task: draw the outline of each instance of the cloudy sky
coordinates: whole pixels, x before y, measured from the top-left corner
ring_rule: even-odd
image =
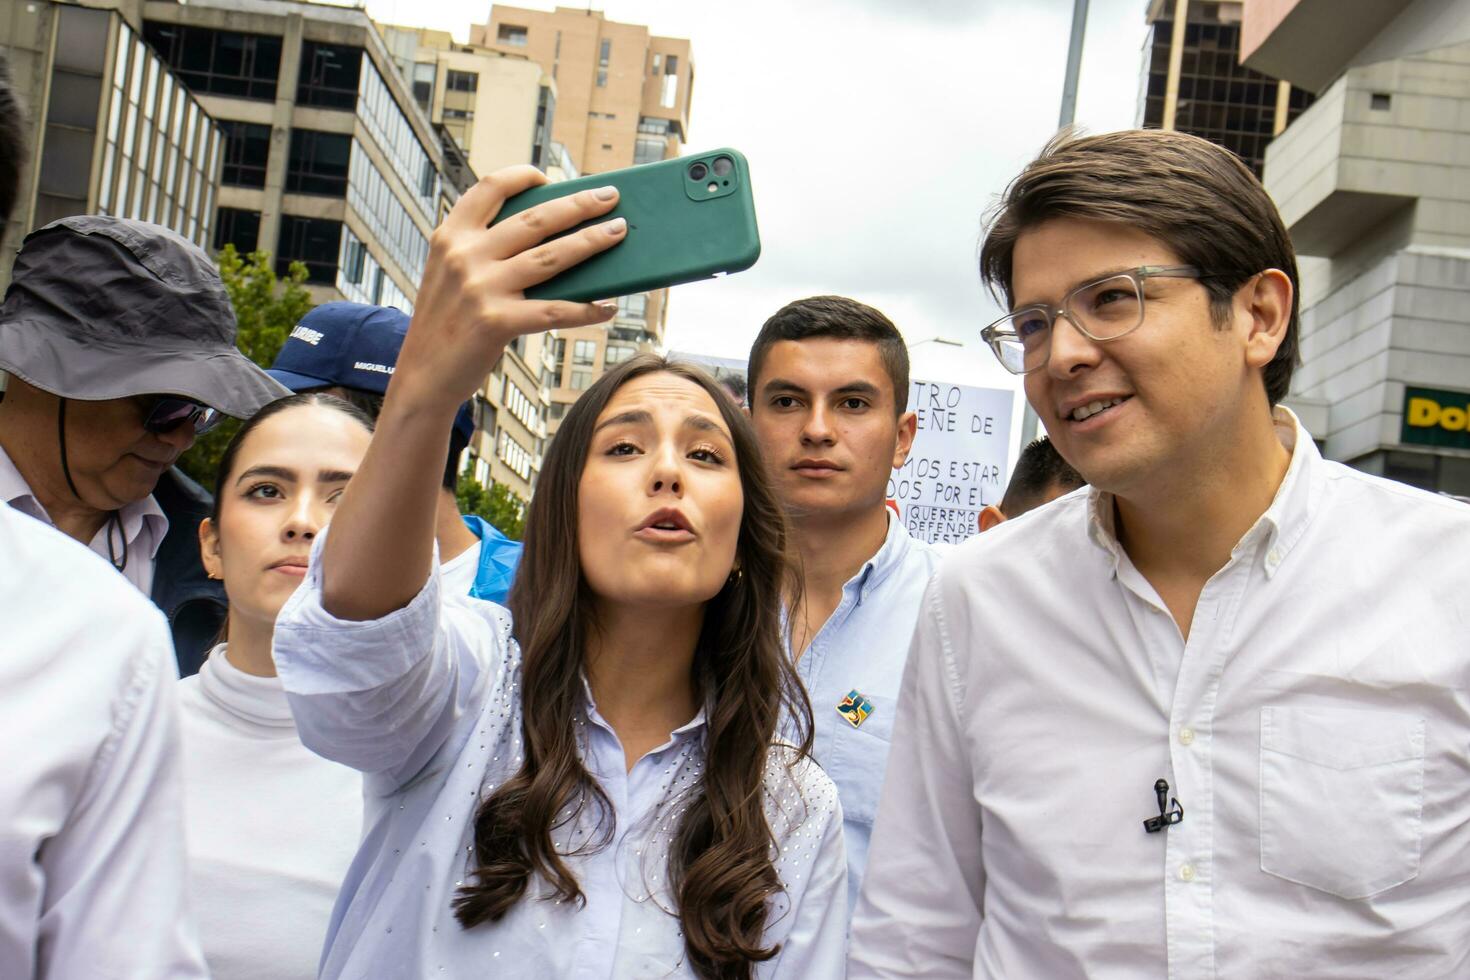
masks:
[[[911,345],[915,376],[983,386],[1015,387],[979,342],[978,329],[999,313],[979,283],[974,267],[983,211],[1056,129],[1073,0],[746,0],[734,5],[692,0],[605,0],[597,5],[612,20],[649,25],[653,33],[691,39],[696,72],[688,148],[690,153],[725,145],[740,149],[750,161],[764,253],[755,267],[737,276],[674,288],[667,341],[671,349],[743,358],[763,319],[791,299],[819,293],[843,293],[880,307],[899,325]],[[1094,133],[1131,126],[1135,116],[1146,0],[1091,0],[1076,121]],[[468,24],[487,22],[490,4],[473,0],[368,0],[368,12],[381,21],[446,29],[467,41]],[[555,4],[524,0],[516,5],[550,9]],[[962,347],[924,341],[934,338],[960,342]]]

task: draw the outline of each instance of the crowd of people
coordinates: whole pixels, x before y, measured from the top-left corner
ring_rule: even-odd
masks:
[[[1055,140],[1013,181],[987,224],[980,271],[1011,312],[982,332],[1050,433],[1022,451],[1003,499],[981,516],[982,535],[943,552],[911,536],[885,503],[887,481],[914,445],[907,348],[880,311],[838,295],[793,301],[766,320],[750,352],[745,403],[696,367],[649,353],[612,367],[571,406],[547,451],[521,543],[456,508],[457,465],[475,424],[467,402],[516,336],[607,321],[615,306],[525,299],[522,291],[626,239],[612,187],[543,203],[518,222],[489,224],[508,198],[546,179],[528,167],[493,173],[466,192],[435,232],[414,312],[331,302],[304,316],[267,372],[236,351],[231,306],[209,256],[163,227],[98,215],[57,220],[25,238],[0,315],[0,604],[6,629],[0,662],[0,975],[42,978],[692,977],[697,978],[1443,977],[1470,974],[1470,592],[1470,508],[1326,461],[1282,401],[1298,357],[1298,281],[1290,240],[1265,190],[1228,151],[1183,134],[1135,131]],[[205,490],[174,463],[222,414],[243,420]],[[8,216],[27,125],[0,79],[0,219]]]

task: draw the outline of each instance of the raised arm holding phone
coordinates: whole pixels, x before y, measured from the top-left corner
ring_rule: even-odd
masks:
[[[841,811],[832,782],[809,760],[811,709],[780,642],[780,595],[787,577],[785,525],[748,421],[712,379],[691,368],[645,355],[604,374],[569,411],[543,465],[509,609],[441,591],[433,553],[436,480],[455,413],[517,334],[606,320],[612,307],[524,298],[524,291],[628,237],[621,220],[596,222],[550,242],[546,238],[606,214],[618,203],[613,188],[580,191],[490,224],[508,197],[545,179],[522,167],[492,175],[465,195],[434,236],[423,287],[370,448],[313,554],[306,580],[276,620],[275,658],[304,742],[316,752],[365,772],[365,842],[343,884],[323,960],[321,976],[482,976],[840,977],[844,970],[846,873]],[[798,719],[793,746],[776,741],[782,715]]]

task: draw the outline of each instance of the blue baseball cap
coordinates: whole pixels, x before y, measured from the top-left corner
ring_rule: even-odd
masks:
[[[410,323],[410,316],[395,308],[339,301],[319,305],[307,313],[291,332],[267,373],[294,392],[327,387],[349,388],[380,395],[385,394]],[[462,404],[454,422],[455,430],[468,439],[475,429],[471,402]]]

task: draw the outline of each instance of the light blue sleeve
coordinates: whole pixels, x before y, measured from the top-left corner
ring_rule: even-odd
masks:
[[[510,638],[509,616],[498,607],[468,600],[441,602],[437,555],[425,586],[407,605],[376,620],[352,621],[337,619],[323,608],[320,558],[326,531],[315,541],[305,579],[277,616],[272,652],[303,743],[319,755],[375,776],[382,792],[401,787],[419,773],[451,735],[459,718],[478,712],[493,677],[506,667]]]

